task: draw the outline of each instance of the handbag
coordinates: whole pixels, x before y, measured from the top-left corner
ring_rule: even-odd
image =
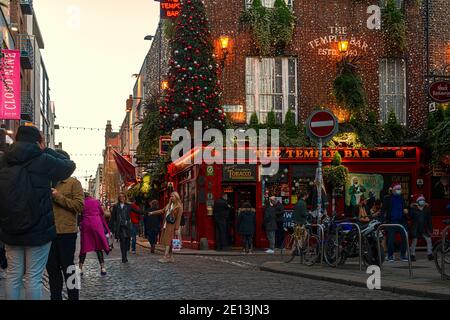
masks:
[[[170,224],[175,224],[176,220],[175,216],[172,214],[170,214],[166,216],[166,221]]]

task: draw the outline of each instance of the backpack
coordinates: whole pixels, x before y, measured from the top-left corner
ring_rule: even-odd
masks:
[[[25,234],[38,223],[40,217],[39,202],[36,196],[27,167],[32,163],[34,159],[24,164],[4,167],[0,171],[0,229],[4,232],[11,235],[20,235]]]

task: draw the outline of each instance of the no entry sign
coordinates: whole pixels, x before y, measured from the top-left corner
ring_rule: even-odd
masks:
[[[317,139],[325,139],[330,138],[337,133],[338,129],[338,120],[332,112],[328,110],[321,110],[313,113],[309,118],[307,122],[307,130],[310,137]]]

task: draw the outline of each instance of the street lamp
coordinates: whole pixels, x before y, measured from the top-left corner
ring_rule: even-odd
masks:
[[[165,91],[169,88],[169,82],[166,80],[165,80],[161,82],[161,88],[164,92]]]
[[[221,50],[222,50],[223,56],[221,60],[221,65],[222,69],[224,68],[225,64],[225,62],[229,53],[229,47],[230,39],[229,37],[224,35],[219,38],[219,42]]]
[[[338,43],[338,48],[340,53],[343,54],[347,53],[349,48],[349,41],[347,40],[340,40]]]

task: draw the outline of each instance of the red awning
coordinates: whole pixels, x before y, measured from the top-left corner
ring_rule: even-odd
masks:
[[[130,183],[136,183],[137,181],[135,168],[132,163],[131,163],[119,153],[115,150],[112,151],[114,151],[113,156],[118,168],[119,172],[123,179],[125,184],[127,185]]]

